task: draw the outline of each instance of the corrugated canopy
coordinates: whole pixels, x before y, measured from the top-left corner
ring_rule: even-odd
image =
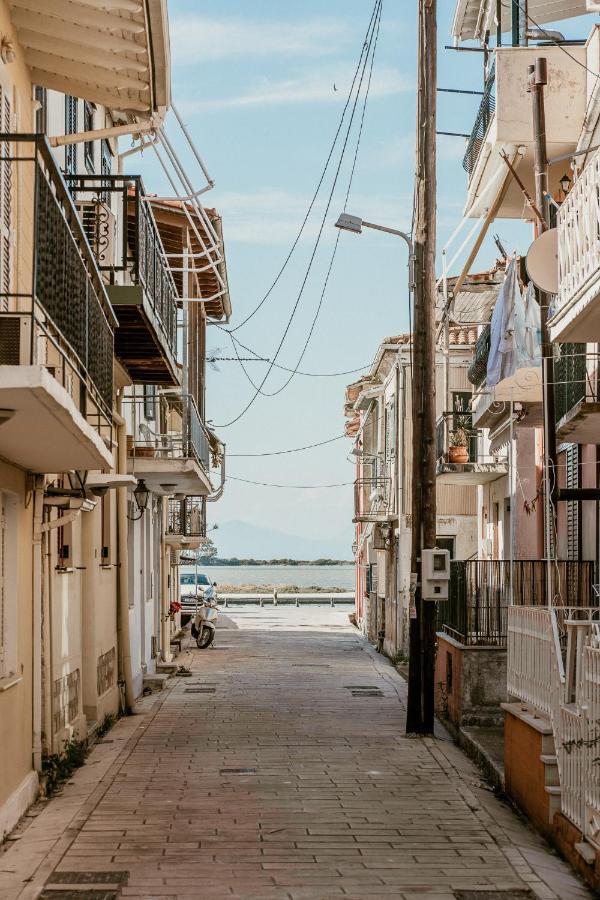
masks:
[[[34,83],[52,89],[97,103],[134,120],[144,120],[162,117],[170,103],[170,61],[167,0],[8,0],[14,26]]]
[[[490,319],[491,312],[504,279],[504,269],[499,269],[489,272],[470,275],[464,281],[457,297],[452,300],[450,307],[450,324],[461,325],[487,323]],[[444,298],[440,290],[438,294],[438,307],[437,311],[438,321],[441,317],[444,306]],[[448,291],[450,295],[457,280],[457,276],[448,279]]]
[[[452,30],[453,36],[461,41],[483,38],[488,29],[492,34],[495,30],[496,0],[458,0],[456,7]],[[535,27],[533,22],[542,25],[581,15],[587,13],[586,0],[528,0],[528,14],[530,18],[529,27]],[[504,33],[511,29],[511,0],[502,0],[502,29]]]

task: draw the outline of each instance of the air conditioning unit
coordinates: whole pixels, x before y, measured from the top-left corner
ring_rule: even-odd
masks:
[[[30,365],[32,361],[31,350],[32,330],[32,319],[29,315],[9,314],[1,314],[0,319],[0,365]]]
[[[98,199],[85,200],[77,199],[75,204],[87,238],[100,269],[111,269],[115,264],[116,232],[117,227],[116,218],[112,210],[108,204]]]

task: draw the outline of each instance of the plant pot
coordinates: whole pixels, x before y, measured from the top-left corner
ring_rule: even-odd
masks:
[[[459,446],[449,447],[448,456],[449,462],[455,464],[464,464],[469,462],[469,453],[466,447]]]
[[[155,458],[156,454],[156,449],[149,447],[135,447],[133,455],[140,458]]]

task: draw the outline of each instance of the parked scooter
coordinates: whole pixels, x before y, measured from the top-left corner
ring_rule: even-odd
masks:
[[[200,649],[206,649],[211,645],[214,639],[218,614],[218,608],[214,599],[207,599],[202,592],[197,595],[194,617],[191,627],[191,634],[196,640],[197,647]]]

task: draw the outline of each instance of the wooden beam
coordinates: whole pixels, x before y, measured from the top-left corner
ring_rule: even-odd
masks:
[[[151,114],[148,103],[144,103],[129,96],[123,96],[116,91],[112,93],[103,89],[95,84],[91,84],[78,80],[61,76],[55,73],[49,72],[31,67],[31,75],[33,83],[63,93],[69,94],[98,103],[110,109],[128,112]]]
[[[88,46],[82,46],[65,39],[53,38],[50,42],[47,35],[27,29],[20,29],[19,34],[19,40],[24,47],[44,52],[50,51],[54,54],[85,64],[90,64],[102,67],[108,67],[114,71],[124,69],[138,72],[148,77],[149,69],[149,64],[118,53],[108,53],[103,50],[96,50]]]
[[[131,90],[142,93],[149,91],[149,84],[120,72],[113,72],[109,65],[103,68],[92,64],[85,65],[79,62],[74,62],[60,55],[51,54],[29,48],[26,51],[26,61],[30,67],[45,71],[58,73],[80,81],[101,85],[105,88],[115,88],[119,90]]]
[[[95,9],[103,9],[127,12],[136,14],[143,10],[142,3],[138,0],[71,0],[71,2],[84,6],[92,7]]]
[[[68,39],[82,46],[94,49],[103,48],[111,53],[130,53],[141,54],[147,52],[146,46],[133,40],[118,36],[108,31],[96,30],[80,26],[73,22],[68,22],[37,13],[33,13],[22,9],[14,8],[11,17],[18,32],[21,28],[35,31],[50,38],[65,39],[65,30],[68,26]],[[49,39],[48,44],[51,49],[52,43]]]
[[[11,4],[14,10],[23,10],[28,16],[33,12],[55,17],[69,23],[76,22],[81,26],[103,30],[123,31],[135,34],[142,34],[146,31],[144,22],[137,21],[129,17],[122,17],[114,15],[107,11],[101,11],[87,7],[74,8],[73,2],[66,3],[62,0],[12,0]]]
[[[120,126],[112,126],[85,132],[79,132],[75,134],[61,135],[55,136],[48,139],[51,146],[56,147],[100,139],[107,138],[113,138],[122,135],[134,134],[135,135],[152,130],[154,127],[154,122],[150,120],[146,121],[138,121]]]

